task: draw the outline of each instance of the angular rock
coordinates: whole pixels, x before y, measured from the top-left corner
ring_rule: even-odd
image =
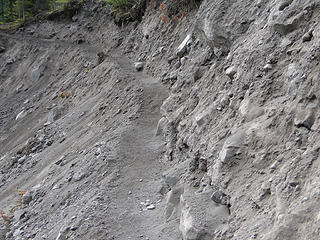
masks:
[[[6,50],[5,47],[4,47],[0,45],[0,53],[2,53]]]
[[[177,56],[181,58],[186,54],[188,45],[190,45],[191,41],[192,41],[192,37],[191,34],[188,34],[186,37],[176,50],[176,52],[175,52]]]
[[[211,200],[209,193],[195,194],[193,190],[186,186],[183,194],[182,194],[180,199],[181,209],[180,227],[179,228],[182,234],[183,240],[200,240],[215,239],[215,231],[222,227],[224,223],[228,218],[229,214],[229,211],[227,207],[223,205],[217,204]]]
[[[167,124],[168,120],[167,121],[166,117],[162,117],[158,122],[156,132],[156,136],[160,135],[161,134],[163,130],[165,125]]]
[[[23,209],[18,209],[20,210],[16,210],[14,213],[14,218],[15,222],[17,222],[24,218],[26,214],[26,211]]]
[[[154,210],[156,208],[154,204],[149,204],[151,205],[147,206],[147,210]]]
[[[237,73],[235,72],[237,72],[235,67],[233,66],[231,66],[227,68],[225,72],[227,76],[231,79],[233,79],[235,74]]]
[[[15,88],[16,93],[20,93],[22,90],[24,86],[24,84],[19,84],[16,88],[16,90]]]
[[[34,68],[31,73],[31,77],[32,81],[36,82],[37,81],[40,79],[43,74],[44,71],[46,67],[44,64],[40,64],[40,65]]]
[[[315,121],[315,117],[314,116],[313,111],[309,110],[301,110],[297,112],[296,115],[294,119],[294,123],[298,128],[303,127],[307,128],[308,130],[312,130],[311,129]]]
[[[62,106],[58,107],[57,107],[51,110],[49,113],[47,121],[45,124],[46,125],[48,125],[59,119],[63,115],[64,107]]]
[[[278,7],[279,11],[282,11],[287,7],[294,1],[292,0],[283,0],[280,2],[279,9]]]
[[[33,192],[31,191],[29,191],[23,195],[22,199],[22,203],[26,205],[27,205],[32,201],[33,197]]]
[[[313,36],[313,30],[311,30],[307,32],[302,38],[302,42],[307,42],[312,40]]]
[[[169,220],[179,218],[181,213],[180,210],[180,198],[184,191],[184,189],[183,185],[181,185],[173,188],[167,195],[166,205],[165,210],[165,214],[166,220]]]
[[[217,20],[215,15],[213,14],[206,14],[200,18],[198,22],[195,29],[200,39],[202,39],[210,48],[215,50],[220,49],[224,53],[230,52],[229,51],[230,45],[231,45],[228,34],[225,30],[225,28],[220,25],[216,20]]]
[[[263,70],[267,72],[268,71],[272,70],[273,67],[272,64],[266,64],[263,68]]]
[[[239,109],[239,110],[241,114],[245,119],[245,120],[249,122],[263,115],[264,114],[264,110],[263,108],[256,105],[253,102],[250,98],[245,98],[241,103]]]
[[[238,150],[239,149],[240,149],[244,142],[246,135],[246,134],[245,130],[241,129],[238,129],[238,130],[226,140],[219,155],[219,160],[220,158],[221,163],[226,163],[230,161],[236,154]]]

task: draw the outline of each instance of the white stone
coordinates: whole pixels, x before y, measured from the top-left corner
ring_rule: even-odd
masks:
[[[147,210],[154,210],[156,208],[155,205],[151,204],[148,206],[147,205]]]
[[[191,34],[188,34],[186,37],[176,50],[176,55],[181,58],[186,53],[187,47],[191,42],[192,39]]]

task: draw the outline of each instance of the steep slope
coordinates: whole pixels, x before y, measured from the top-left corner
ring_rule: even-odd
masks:
[[[0,55],[1,91],[0,145],[1,183],[0,207],[3,211],[3,239],[174,239],[195,240],[230,239],[318,239],[320,234],[319,116],[319,76],[320,16],[318,0],[282,0],[237,1],[233,0],[196,1],[172,1],[156,2],[148,4],[142,21],[116,26],[101,3],[86,0],[82,5],[82,10],[69,20],[53,20],[30,25],[20,32],[13,34],[0,33],[0,45],[5,45],[6,51]],[[139,59],[144,62],[144,72],[136,72],[133,63]]]

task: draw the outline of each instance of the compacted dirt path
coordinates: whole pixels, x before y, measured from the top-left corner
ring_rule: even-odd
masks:
[[[123,57],[116,57],[115,59],[124,70],[131,72],[143,91],[141,107],[139,116],[125,132],[121,135],[120,150],[121,167],[119,172],[120,176],[120,183],[112,193],[112,199],[110,205],[110,216],[114,223],[112,234],[116,239],[173,239],[174,236],[168,228],[163,226],[165,221],[164,216],[164,207],[165,201],[159,193],[161,185],[161,174],[167,167],[165,162],[161,160],[164,143],[161,137],[155,135],[157,123],[161,117],[160,112],[160,107],[167,94],[166,89],[155,79],[141,72],[134,73],[133,65],[129,60]]]

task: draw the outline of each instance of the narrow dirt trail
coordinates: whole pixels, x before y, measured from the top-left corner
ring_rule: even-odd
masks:
[[[132,125],[121,137],[119,158],[121,159],[120,180],[121,184],[112,192],[112,199],[110,205],[110,217],[113,223],[112,235],[117,239],[171,239],[170,233],[163,232],[161,226],[164,222],[164,202],[159,193],[161,178],[161,174],[167,167],[167,163],[161,161],[161,157],[164,145],[164,142],[160,136],[155,136],[156,128],[158,122],[161,117],[160,111],[160,107],[163,101],[167,96],[167,91],[157,80],[140,72],[133,73],[135,70],[128,67],[133,65],[129,60],[123,57],[115,57],[115,61],[126,71],[131,71],[137,82],[143,89],[143,99],[140,117],[134,121]],[[154,210],[147,210],[146,201],[155,206]]]

